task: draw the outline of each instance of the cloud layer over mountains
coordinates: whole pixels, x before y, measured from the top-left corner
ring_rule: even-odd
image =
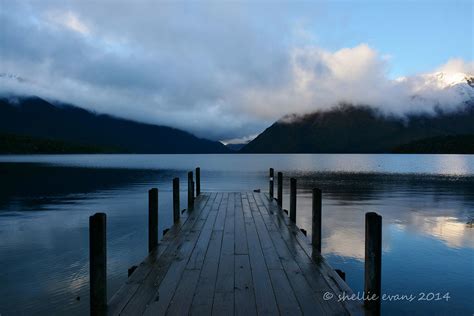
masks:
[[[470,87],[452,87],[465,79],[462,74],[474,75],[474,62],[460,59],[448,60],[431,74],[417,74],[402,78],[389,78],[391,58],[363,42],[343,49],[328,50],[320,47],[304,19],[297,19],[292,7],[284,4],[246,6],[238,3],[208,4],[189,3],[185,6],[169,2],[142,2],[132,7],[129,2],[63,1],[20,2],[4,1],[0,13],[0,93],[31,94],[76,104],[85,108],[141,121],[174,126],[214,139],[224,139],[244,137],[259,132],[272,122],[289,113],[303,113],[328,108],[342,101],[380,106],[387,112],[429,111],[436,105],[451,108],[473,96]]]

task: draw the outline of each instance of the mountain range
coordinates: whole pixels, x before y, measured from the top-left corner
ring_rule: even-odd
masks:
[[[220,142],[199,138],[187,132],[170,127],[142,123],[113,116],[95,113],[70,104],[55,102],[32,96],[0,96],[0,153],[189,153],[226,153],[230,152],[251,153],[388,153],[392,152],[407,153],[474,153],[474,77],[466,74],[449,74],[441,73],[427,74],[422,80],[421,85],[428,83],[441,89],[447,89],[464,100],[455,108],[444,107],[443,104],[433,104],[434,111],[430,113],[416,113],[400,115],[382,113],[383,104],[378,107],[345,103],[324,111],[318,111],[304,115],[290,114],[277,121],[247,144],[229,144],[225,146]],[[398,81],[409,80],[400,77]],[[415,94],[412,98],[421,98]],[[19,81],[18,77],[12,79]]]
[[[268,128],[239,151],[245,153],[384,153],[395,152],[398,147],[412,142],[439,136],[474,134],[474,103],[468,103],[457,111],[449,112],[439,112],[433,115],[421,114],[414,114],[401,117],[395,116],[386,116],[375,109],[367,106],[357,106],[345,104],[328,111],[314,113],[278,121]],[[415,147],[411,152],[417,152]]]
[[[246,153],[388,153],[392,152],[415,153],[474,153],[472,142],[474,133],[474,77],[463,73],[449,75],[442,73],[426,74],[425,82],[435,83],[441,89],[448,89],[465,100],[454,109],[444,110],[443,104],[435,104],[433,113],[416,113],[400,115],[382,113],[379,109],[384,107],[372,107],[364,105],[342,104],[329,110],[316,112],[304,115],[289,115],[276,122],[243,147],[239,152]]]
[[[170,127],[147,124],[101,114],[97,114],[69,104],[52,103],[38,97],[0,97],[0,133],[4,135],[0,139],[0,151],[6,153],[30,153],[59,152],[63,153],[92,152],[162,153],[225,153],[230,151],[222,143],[205,139],[199,138],[187,132]]]

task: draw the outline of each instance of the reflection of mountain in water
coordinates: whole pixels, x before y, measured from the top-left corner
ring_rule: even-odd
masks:
[[[401,194],[409,196],[428,196],[435,200],[440,200],[444,197],[450,198],[454,195],[466,201],[466,203],[474,203],[474,176],[453,176],[405,174],[363,173],[348,173],[318,172],[312,173],[287,174],[288,178],[293,176],[298,178],[298,188],[304,190],[311,190],[312,187],[319,187],[324,191],[326,197],[343,202],[376,200]]]
[[[46,205],[57,203],[67,203],[82,198],[80,196],[101,190],[113,189],[156,180],[158,176],[166,173],[155,170],[111,169],[64,167],[58,166],[52,167],[40,164],[20,163],[0,163],[0,172],[2,179],[0,186],[0,208],[4,210],[8,210],[8,206],[13,200],[16,204],[20,203],[19,207],[22,211],[27,210],[36,210],[40,209]],[[73,199],[71,195],[75,195]]]

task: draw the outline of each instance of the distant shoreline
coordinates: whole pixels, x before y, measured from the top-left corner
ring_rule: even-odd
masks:
[[[88,144],[81,144],[60,140],[40,138],[30,136],[7,133],[0,133],[0,155],[36,155],[61,154],[65,155],[84,154],[181,154],[185,155],[194,154],[286,154],[405,154],[439,154],[470,155],[474,154],[474,135],[454,135],[433,137],[415,141],[399,146],[391,151],[383,152],[316,152],[312,151],[304,152],[255,152],[257,153],[236,151],[211,153],[207,152],[199,153],[195,152],[183,153],[164,152],[156,153],[151,152],[145,153],[137,153],[131,152],[118,148]]]

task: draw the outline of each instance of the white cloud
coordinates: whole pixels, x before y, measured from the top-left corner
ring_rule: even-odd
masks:
[[[223,140],[221,141],[224,145],[231,144],[244,144],[248,143],[258,136],[258,134],[254,134],[252,135],[241,137],[235,138]]]
[[[474,74],[474,61],[467,62],[459,58],[455,58],[450,60],[445,64],[441,66],[436,70],[440,72],[451,73],[463,73]]]
[[[90,29],[82,22],[76,14],[70,11],[52,10],[46,12],[45,16],[48,21],[59,26],[65,27],[71,30],[75,31],[84,35],[90,34]]]
[[[408,112],[415,112],[432,111],[434,107],[440,105],[447,109],[453,108],[474,97],[474,89],[464,86],[467,92],[463,94],[457,89],[449,89],[453,84],[463,82],[465,74],[474,75],[472,64],[458,59],[449,60],[446,64],[439,67],[434,73],[422,74],[392,80],[388,76],[389,58],[381,55],[365,43],[351,48],[346,48],[333,52],[316,47],[293,48],[291,52],[290,75],[285,85],[275,89],[250,89],[244,92],[244,103],[247,110],[264,118],[272,118],[281,117],[289,113],[305,113],[323,109],[327,109],[341,102],[345,102],[368,105],[377,107],[388,113],[401,114]]]

